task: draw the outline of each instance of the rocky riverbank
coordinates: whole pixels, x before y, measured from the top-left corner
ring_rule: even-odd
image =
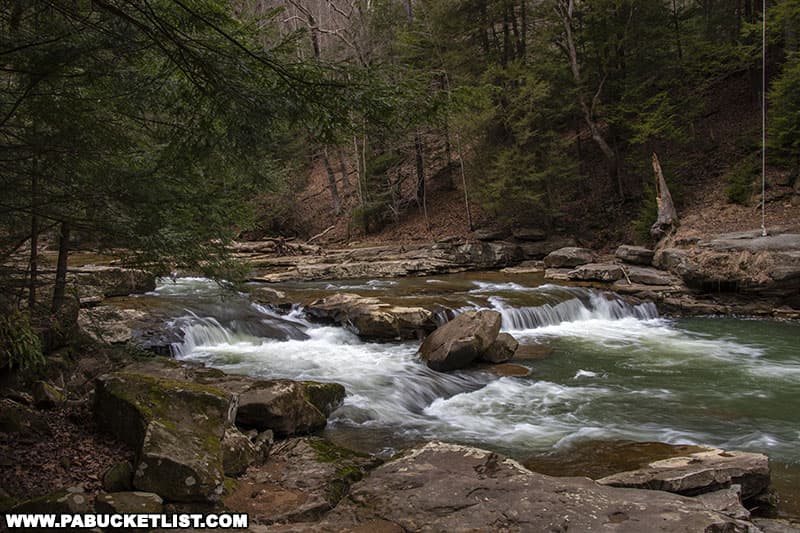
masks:
[[[550,477],[538,474],[501,455],[476,448],[432,441],[408,450],[386,462],[341,448],[315,435],[347,392],[336,384],[247,378],[160,357],[135,362],[95,378],[91,409],[98,426],[134,451],[132,463],[127,453],[103,473],[101,487],[70,486],[10,507],[13,512],[133,512],[226,511],[250,513],[252,531],[360,531],[367,527],[388,531],[417,531],[594,529],[613,525],[619,531],[792,531],[797,523],[751,517],[751,511],[769,502],[769,463],[766,455],[702,448],[680,449],[678,454],[666,452],[664,460],[651,460],[637,468],[598,479]],[[14,419],[37,420],[36,408],[5,398],[3,433],[29,431],[4,422]],[[6,509],[13,497],[5,495]]]
[[[622,245],[612,254],[602,254],[577,246],[574,238],[563,236],[549,237],[541,231],[518,231],[514,234],[488,231],[476,232],[476,240],[449,239],[429,245],[378,246],[361,248],[324,249],[319,247],[297,247],[291,255],[276,256],[272,241],[237,246],[234,253],[253,268],[252,281],[273,282],[423,276],[477,270],[504,269],[510,273],[529,273],[544,272],[546,279],[599,286],[637,299],[654,301],[663,313],[681,314],[774,316],[780,318],[800,318],[800,235],[781,228],[770,228],[768,237],[761,236],[760,231],[717,235],[705,238],[689,233],[678,233],[660,243],[656,249]]]

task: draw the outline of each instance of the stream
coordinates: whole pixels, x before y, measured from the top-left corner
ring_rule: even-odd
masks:
[[[513,361],[532,370],[528,377],[500,377],[478,369],[447,373],[433,372],[414,355],[419,343],[368,343],[343,328],[314,324],[305,319],[301,304],[285,314],[249,301],[245,295],[233,294],[200,277],[164,281],[145,300],[181,310],[173,326],[183,331],[184,342],[174,347],[178,359],[204,363],[229,373],[342,383],[348,394],[343,406],[332,414],[325,436],[351,448],[388,456],[407,445],[438,438],[496,450],[557,475],[579,475],[620,453],[628,443],[706,444],[727,449],[767,453],[772,462],[774,483],[781,495],[783,512],[800,517],[800,323],[732,318],[662,318],[653,303],[630,305],[615,294],[591,288],[548,284],[537,274],[515,275],[483,272],[423,278],[270,284],[298,304],[338,292],[351,292],[405,305],[438,305],[455,312],[477,308],[495,309],[502,314],[502,329],[547,357]]]

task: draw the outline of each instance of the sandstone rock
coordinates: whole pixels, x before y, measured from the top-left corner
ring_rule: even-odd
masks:
[[[516,266],[512,267],[507,267],[500,270],[504,273],[515,274],[537,273],[544,272],[544,265],[543,261],[537,260],[527,260],[529,261],[524,261]]]
[[[551,346],[543,344],[524,344],[519,346],[515,353],[515,359],[520,360],[540,360],[548,358],[555,351]]]
[[[97,513],[110,514],[125,514],[129,513],[160,514],[163,510],[163,499],[158,495],[153,493],[141,492],[117,492],[98,495],[95,501],[95,509]]]
[[[243,473],[248,467],[252,463],[257,460],[259,454],[257,448],[250,439],[234,427],[227,427],[221,443],[222,449],[223,468],[225,475],[234,476]]]
[[[742,520],[746,520],[750,518],[750,512],[742,505],[741,490],[741,486],[733,484],[728,488],[699,495],[695,498],[701,502],[708,508],[728,516]]]
[[[727,452],[720,450],[709,450],[691,454],[687,456],[656,461],[641,469],[612,475],[599,479],[598,483],[612,486],[648,489],[664,491],[687,495],[695,495],[727,488],[734,484],[739,484],[742,488],[742,498],[746,500],[761,493],[768,487],[770,479],[769,462],[767,456],[761,454],[741,452]]]
[[[667,286],[679,283],[678,279],[666,272],[654,268],[632,266],[624,268],[631,282],[646,285]]]
[[[274,380],[270,381],[256,382],[239,396],[239,406],[236,418],[236,424],[246,428],[255,428],[261,431],[268,429],[274,431],[277,436],[287,436],[312,432],[324,428],[327,422],[327,416],[311,402],[303,384],[288,380]]]
[[[800,520],[796,519],[779,519],[757,518],[752,521],[760,529],[762,533],[800,533]]]
[[[362,530],[373,527],[379,521],[386,521],[408,531],[599,531],[612,530],[621,532],[664,531],[668,532],[721,531],[739,532],[754,531],[752,524],[734,519],[708,509],[702,502],[669,493],[615,488],[599,485],[586,478],[554,478],[531,472],[515,462],[497,454],[469,447],[440,443],[429,443],[374,470],[369,476],[352,486],[348,498],[344,500],[318,524],[309,526],[318,531]]]
[[[306,399],[327,417],[334,411],[339,408],[342,404],[346,395],[346,390],[341,384],[335,383],[325,383],[310,381],[301,382],[305,388]]]
[[[616,258],[626,263],[638,265],[651,265],[654,257],[654,251],[644,247],[628,245],[622,245],[617,248],[615,255]]]
[[[588,281],[595,281],[612,282],[620,279],[624,277],[623,271],[620,266],[615,264],[592,263],[580,266],[575,269],[570,271],[568,275],[571,280]]]
[[[32,391],[35,407],[42,409],[50,409],[62,403],[66,400],[66,396],[63,390],[44,381],[36,381],[33,385]]]
[[[336,446],[324,439],[317,437],[293,438],[276,444],[269,461],[262,466],[250,468],[233,492],[222,500],[231,512],[245,512],[249,514],[251,522],[291,522],[315,519],[334,507],[348,491],[351,484],[361,478],[367,470],[376,465],[375,460]]]
[[[93,338],[99,341],[111,344],[121,344],[131,341],[138,323],[148,316],[144,311],[132,309],[121,309],[115,306],[107,305],[102,305],[86,309],[82,308],[80,312],[78,321],[81,328]]]
[[[92,506],[88,494],[86,494],[82,486],[75,486],[53,492],[42,497],[26,501],[19,504],[12,508],[12,512],[17,513],[58,514],[84,514],[92,511]]]
[[[133,467],[131,463],[127,461],[123,461],[113,465],[104,473],[102,478],[103,488],[106,492],[130,492],[133,488],[132,482],[133,478]]]
[[[520,246],[525,258],[541,260],[553,251],[567,247],[574,247],[578,245],[573,237],[554,236],[542,241],[529,241],[521,243]]]
[[[95,392],[94,411],[98,424],[138,451],[133,484],[139,490],[156,493],[165,498],[178,501],[192,501],[214,499],[221,493],[223,478],[222,453],[220,443],[225,429],[231,422],[235,405],[230,394],[208,386],[156,377],[151,375],[124,371],[97,378]]]
[[[532,228],[517,228],[512,231],[512,234],[516,239],[524,241],[543,241],[547,239],[548,233],[544,230],[540,228]]]
[[[499,376],[504,377],[527,376],[531,374],[531,369],[521,365],[510,363],[501,363],[499,364],[486,364],[478,365],[478,368]]]
[[[351,328],[362,338],[378,340],[417,339],[436,328],[436,321],[432,312],[424,308],[395,306],[383,303],[375,298],[366,298],[355,294],[340,293],[313,302],[305,308],[307,315],[314,318],[328,321]]]
[[[460,369],[470,365],[474,361],[484,355],[497,337],[501,326],[501,315],[495,311],[482,310],[465,312],[436,330],[427,337],[419,349],[419,354],[426,362],[430,368],[440,371]]]
[[[575,267],[586,264],[591,263],[595,260],[595,253],[588,249],[575,247],[566,247],[554,251],[548,254],[544,259],[545,266],[548,268],[556,268]]]
[[[549,280],[560,281],[570,281],[569,273],[572,269],[562,268],[549,268],[545,270],[544,278]]]
[[[519,345],[518,341],[511,335],[507,333],[500,333],[481,358],[483,361],[496,364],[509,362],[512,359]]]

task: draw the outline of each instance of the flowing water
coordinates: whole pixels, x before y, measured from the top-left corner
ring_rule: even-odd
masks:
[[[333,414],[327,433],[334,439],[365,451],[389,453],[409,443],[435,438],[488,447],[521,459],[575,451],[592,442],[654,442],[710,445],[769,454],[778,480],[791,500],[797,497],[800,480],[800,323],[722,318],[660,318],[654,304],[630,305],[616,295],[585,287],[570,287],[546,284],[536,275],[470,274],[438,277],[271,285],[299,303],[339,291],[378,296],[393,303],[437,305],[456,313],[471,308],[491,308],[502,313],[502,327],[525,345],[546,345],[553,350],[549,358],[519,361],[533,371],[528,377],[498,377],[477,369],[443,374],[430,370],[414,356],[419,343],[366,343],[344,328],[309,323],[299,305],[285,315],[248,301],[245,297],[227,294],[206,279],[186,278],[161,284],[154,297],[187,309],[174,325],[184,331],[184,343],[175,347],[178,358],[205,363],[231,373],[340,382],[349,392],[343,406]],[[788,505],[791,515],[800,512],[797,501]]]

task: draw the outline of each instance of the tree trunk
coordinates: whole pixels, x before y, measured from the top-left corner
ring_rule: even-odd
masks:
[[[656,198],[658,210],[657,219],[650,229],[650,233],[655,239],[660,240],[674,230],[678,225],[678,216],[670,192],[666,183],[660,163],[657,155],[653,152],[652,161],[656,183]]]
[[[36,303],[36,295],[38,280],[38,243],[39,229],[38,206],[38,168],[35,168],[31,178],[31,220],[30,251],[29,268],[30,272],[29,283],[28,304],[29,312],[33,313]]]
[[[430,229],[430,225],[428,216],[427,207],[426,189],[424,168],[423,149],[422,137],[418,131],[415,135],[416,170],[417,176],[417,192],[416,190],[417,201],[421,208],[425,219],[426,228]]]
[[[590,105],[585,94],[581,88],[582,82],[576,47],[572,31],[572,18],[574,10],[574,0],[562,0],[557,11],[562,20],[565,32],[567,51],[574,80],[578,89],[577,93],[580,107],[583,113],[584,119],[590,131],[592,138],[598,146],[608,161],[609,171],[612,184],[616,185],[619,169],[618,161],[614,152],[602,134],[595,118],[596,109],[599,103],[599,98],[605,81],[605,77],[600,83]]]
[[[338,155],[340,171],[342,178],[343,186],[345,193],[349,192],[351,188],[349,177],[346,164],[346,158],[344,150],[341,146],[338,151]]]
[[[336,177],[330,162],[328,155],[327,148],[323,148],[323,161],[327,173],[332,200],[334,214],[337,216],[341,213],[341,203],[336,182]]]
[[[70,228],[70,224],[66,221],[62,221],[60,230],[59,247],[54,291],[51,310],[52,314],[56,314],[62,306],[65,300],[66,285],[67,267],[69,250]]]

